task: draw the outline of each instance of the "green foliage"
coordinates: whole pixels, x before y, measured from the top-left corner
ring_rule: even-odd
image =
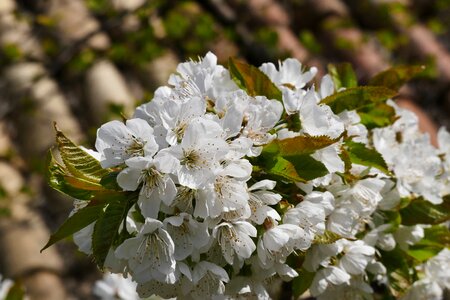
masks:
[[[164,27],[169,37],[176,39],[184,37],[188,32],[190,25],[190,20],[186,18],[185,14],[181,12],[176,10],[171,10],[164,21]]]
[[[358,164],[370,167],[374,167],[387,174],[389,174],[388,166],[379,152],[374,149],[367,148],[365,144],[351,141],[344,142],[345,143],[350,159],[352,163]]]
[[[349,88],[343,91],[335,93],[323,99],[320,103],[326,104],[330,106],[334,113],[339,113],[345,110],[359,110],[368,105],[376,103],[380,103],[385,101],[390,98],[394,97],[397,93],[397,92],[388,88],[379,86],[362,86],[360,87],[355,87]]]
[[[450,247],[450,233],[449,229],[445,226],[436,225],[424,229],[424,238],[420,240],[420,241],[409,247],[407,253],[418,261],[423,262],[438,254],[442,249]]]
[[[46,245],[41,249],[41,252],[52,245],[61,240],[79,231],[97,220],[103,212],[106,202],[98,201],[91,201],[88,205],[82,208],[68,218],[50,238]]]
[[[443,203],[439,204],[433,204],[426,200],[421,197],[420,198],[412,199],[409,205],[400,210],[400,213],[402,217],[402,224],[410,226],[410,225],[421,224],[431,224],[433,225],[442,223],[450,220],[450,195],[446,195],[448,196],[443,197]]]
[[[292,282],[292,286],[293,294],[296,298],[300,297],[307,290],[308,290],[313,280],[316,273],[314,272],[309,272],[303,268],[297,271],[299,275],[299,276],[294,278]]]
[[[122,191],[122,187],[121,189],[117,182],[117,177],[120,172],[119,171],[115,171],[107,174],[101,179],[100,184],[105,188],[111,190]]]
[[[64,164],[69,172],[76,177],[80,179],[83,179],[90,183],[99,185],[100,181],[104,176],[108,174],[107,170],[102,168],[99,161],[97,160],[85,151],[79,147],[78,147],[70,140],[60,131],[55,123],[56,136],[56,140],[61,157]]]
[[[70,196],[83,200],[88,200],[87,205],[76,212],[51,236],[48,242],[41,251],[95,222],[92,244],[93,248],[93,255],[98,265],[102,267],[110,248],[116,244],[118,240],[128,235],[124,226],[121,233],[119,233],[120,226],[125,219],[129,210],[136,201],[138,194],[131,192],[123,192],[118,186],[116,180],[118,172],[108,169],[103,169],[98,161],[81,148],[77,146],[64,135],[55,125],[57,146],[63,163],[58,162],[50,150],[49,155],[49,164],[47,176],[51,187]]]
[[[320,43],[312,32],[308,30],[302,30],[299,35],[299,39],[302,45],[312,53],[314,54],[318,54],[322,52],[322,47],[321,43]]]
[[[336,90],[343,88],[352,88],[357,86],[357,80],[356,75],[353,69],[351,64],[347,63],[343,63],[339,64],[328,64],[328,72],[332,79],[335,86]]]
[[[266,49],[275,55],[278,53],[278,36],[277,32],[272,29],[272,28],[267,27],[263,27],[256,30],[255,35],[255,40],[259,43],[263,45]]]
[[[102,268],[110,248],[116,244],[116,241],[120,236],[119,230],[121,225],[126,219],[127,213],[134,203],[136,199],[134,195],[128,198],[124,197],[117,197],[109,200],[105,208],[104,213],[100,215],[95,225],[92,240],[93,255],[96,262],[99,267]],[[122,230],[126,232],[126,226],[123,226]]]
[[[0,50],[0,64],[7,64],[17,62],[21,60],[24,56],[24,55],[21,50],[16,44],[10,43],[5,43]]]
[[[93,193],[92,189],[88,188],[88,185],[84,185],[84,182],[80,181],[76,178],[70,175],[68,171],[64,166],[57,162],[50,149],[47,160],[48,162],[48,170],[46,174],[49,185],[54,189],[69,196],[82,200],[88,200],[93,197]]]
[[[324,148],[333,144],[337,142],[339,138],[335,139],[331,139],[330,137],[322,135],[323,136],[299,136],[291,138],[280,140],[275,140],[266,146],[265,146],[263,151],[269,153],[278,153],[283,156],[290,156],[311,154],[320,149]]]
[[[386,268],[389,281],[389,288],[392,290],[393,294],[403,293],[408,287],[410,287],[414,280],[413,274],[410,273],[410,266],[412,263],[412,258],[408,256],[405,252],[398,247],[390,251],[379,250],[381,257],[381,261]]]
[[[5,300],[20,300],[27,299],[25,296],[25,289],[23,285],[20,281],[16,281],[13,285],[9,290],[4,299]]]
[[[383,232],[387,233],[392,233],[396,231],[399,227],[401,223],[402,219],[400,213],[397,211],[384,211],[380,213],[384,216],[385,222],[383,223],[387,223],[391,224],[391,228]]]
[[[229,64],[229,68],[230,74],[232,78],[240,88],[244,89],[250,96],[256,96],[258,95],[265,96],[269,99],[274,99],[282,101],[282,93],[268,77],[261,71],[257,68],[253,66],[237,60],[230,57]]]
[[[268,173],[277,177],[294,182],[305,182],[306,180],[299,175],[296,170],[295,166],[289,161],[280,156],[276,156],[269,158],[265,159],[265,163],[262,163],[262,169]]]
[[[79,52],[68,62],[67,66],[68,70],[72,71],[72,72],[80,74],[87,71],[90,66],[92,66],[92,65],[97,57],[97,53],[93,51],[94,50],[88,48],[84,48]],[[47,49],[50,53],[54,51],[54,55],[58,53],[58,48],[54,49],[51,49],[52,45],[49,45],[50,49]]]
[[[88,200],[95,196],[102,195],[110,195],[111,191],[101,185],[102,178],[109,174],[111,171],[107,169],[103,169],[97,160],[81,148],[77,146],[62,133],[55,124],[57,147],[63,164],[58,162],[50,150],[47,158],[48,164],[47,179],[51,187],[65,194],[81,200]]]
[[[268,173],[294,182],[303,182],[326,175],[328,172],[324,164],[310,157],[316,150],[326,147],[338,141],[325,136],[299,136],[281,140],[275,140],[264,147],[261,156],[255,162],[262,169]]]
[[[381,86],[395,90],[397,90],[408,81],[424,71],[425,67],[423,66],[396,66],[398,67],[393,67],[376,75],[370,80],[369,85],[374,86]]]
[[[390,106],[385,103],[378,103],[374,104],[371,104],[364,107],[359,110],[358,113],[361,119],[361,123],[369,129],[384,127],[392,124],[399,118],[396,114],[395,109],[391,106]]]

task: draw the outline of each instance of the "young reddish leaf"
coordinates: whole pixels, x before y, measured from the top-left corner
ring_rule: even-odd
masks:
[[[108,174],[110,172],[108,170],[101,167],[100,162],[81,148],[77,146],[60,131],[55,123],[56,136],[56,140],[61,157],[64,164],[69,172],[76,177],[96,184],[100,183],[101,178]]]
[[[339,113],[345,110],[358,110],[370,104],[383,102],[390,98],[394,97],[397,93],[396,91],[389,89],[385,87],[377,86],[364,86],[362,87],[356,87],[350,88],[340,92],[335,93],[325,98],[321,102],[322,104],[326,104],[330,106],[334,113]]]
[[[424,71],[426,67],[422,66],[396,66],[398,67],[393,67],[376,75],[370,80],[369,85],[374,86],[383,86],[390,89],[397,90],[408,81]]]
[[[68,173],[64,166],[57,162],[53,155],[52,151],[50,149],[47,158],[48,164],[47,162],[48,168],[46,174],[48,184],[54,189],[62,193],[80,200],[90,200],[93,196],[93,191],[91,190],[79,188],[80,185],[77,185],[78,187],[73,186],[67,181]],[[72,181],[79,180],[72,177]]]
[[[236,83],[239,87],[247,91],[250,96],[265,96],[269,99],[274,99],[282,101],[282,93],[269,78],[269,77],[257,68],[253,66],[237,60],[230,57],[229,62],[229,68],[230,74],[232,78]]]
[[[280,140],[275,140],[271,143],[276,145],[279,153],[283,156],[289,156],[298,155],[311,154],[320,149],[324,148],[333,144],[337,142],[340,138],[334,139],[324,135],[322,136],[299,136],[291,138]],[[270,143],[267,147],[271,148]]]

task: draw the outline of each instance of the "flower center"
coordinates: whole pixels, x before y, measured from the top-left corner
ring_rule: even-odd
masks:
[[[187,212],[188,212],[192,211],[193,207],[193,202],[195,194],[195,191],[187,187],[182,186],[178,188],[176,197],[175,198],[173,203],[176,207],[182,211]]]
[[[188,151],[183,150],[183,159],[180,161],[182,165],[186,166],[186,168],[191,169],[199,169],[199,163],[201,162],[200,155],[194,150],[186,150]]]
[[[144,147],[146,143],[146,142],[141,140],[141,139],[134,136],[132,136],[131,142],[127,149],[126,148],[125,153],[132,157],[140,156],[144,156]]]

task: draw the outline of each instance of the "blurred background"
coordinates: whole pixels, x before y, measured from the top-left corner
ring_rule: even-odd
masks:
[[[71,241],[64,241],[39,254],[49,236],[66,218],[72,207],[72,200],[47,188],[45,176],[47,151],[54,143],[54,120],[67,137],[92,149],[97,128],[106,121],[132,115],[133,107],[151,99],[154,89],[164,84],[179,62],[204,56],[208,50],[214,52],[222,64],[226,64],[229,57],[236,57],[258,66],[264,62],[276,62],[287,57],[296,57],[306,66],[317,66],[323,76],[329,63],[349,62],[353,65],[362,84],[375,74],[392,66],[408,64],[426,65],[426,70],[403,89],[397,100],[400,105],[408,107],[420,114],[423,130],[428,131],[434,143],[436,128],[450,125],[450,0],[247,0],[213,0],[183,1],[161,0],[0,0],[0,274],[23,282],[31,299],[95,299],[92,295],[92,284],[102,276],[88,256],[78,252]]]

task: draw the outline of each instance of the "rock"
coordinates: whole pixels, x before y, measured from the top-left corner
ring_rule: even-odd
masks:
[[[32,300],[56,300],[67,299],[65,291],[63,287],[63,283],[60,277],[52,272],[44,271],[33,273],[24,279],[24,283],[26,287],[26,294],[32,296]]]
[[[65,97],[61,92],[56,82],[48,76],[42,65],[37,63],[19,63],[8,68],[3,72],[3,77],[7,83],[5,87],[10,98],[9,99],[15,107],[17,116],[14,120],[17,132],[17,143],[20,151],[29,162],[33,160],[40,160],[41,162],[47,151],[54,144],[55,138],[55,133],[53,127],[53,122],[56,122],[63,132],[74,141],[80,141],[83,135],[77,121],[72,114],[67,104]]]
[[[87,104],[93,120],[98,125],[108,119],[108,115],[110,111],[111,106],[118,106],[123,108],[123,113],[127,116],[131,116],[134,110],[135,99],[133,97],[122,75],[114,65],[109,60],[102,60],[97,62],[87,71],[85,79],[86,91],[88,100]]]
[[[175,72],[179,61],[176,55],[171,51],[166,51],[163,55],[153,60],[149,63],[143,66],[141,74],[142,80],[149,90],[153,90],[161,86],[166,85],[170,75]]]
[[[46,9],[46,13],[50,18],[55,20],[57,29],[59,32],[59,37],[63,45],[64,44],[70,44],[87,36],[95,32],[87,41],[87,46],[93,48],[101,50],[106,49],[110,46],[110,42],[108,36],[104,33],[100,31],[100,25],[96,19],[92,16],[86,6],[85,1],[79,0],[49,0]]]
[[[112,5],[115,10],[124,11],[122,10],[129,11],[133,11],[140,7],[141,6],[147,1],[145,0],[110,0],[111,5]]]

